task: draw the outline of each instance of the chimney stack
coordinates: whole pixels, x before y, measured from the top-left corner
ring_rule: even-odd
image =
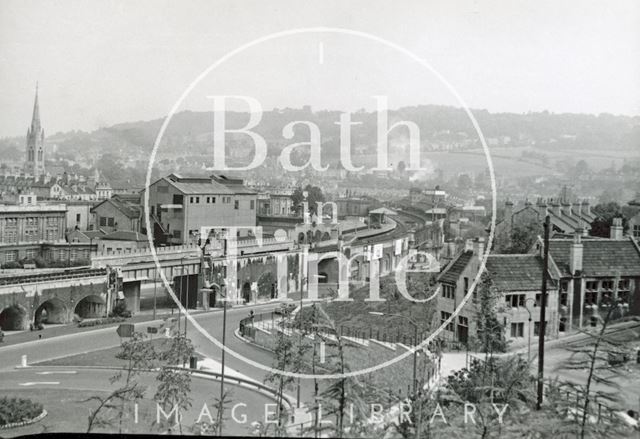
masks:
[[[546,201],[541,198],[539,198],[537,202],[537,205],[539,213],[543,216],[546,216],[548,213],[548,209]]]
[[[561,206],[559,202],[552,200],[552,210],[555,215],[560,216],[561,216]]]
[[[510,200],[506,200],[505,205],[504,220],[509,224],[511,224],[512,220],[513,210],[513,204]]]
[[[616,217],[618,218],[613,218],[613,222],[610,228],[610,238],[616,240],[622,240],[623,238],[623,233],[622,218]]]
[[[467,239],[466,241],[465,239],[464,251],[473,251],[474,249],[474,244],[472,240],[471,239]]]
[[[573,241],[570,248],[569,263],[570,273],[574,276],[577,271],[582,271],[583,267],[583,245],[581,239],[582,234],[582,230],[577,229],[574,234]]]
[[[474,255],[478,257],[480,260],[483,256],[484,252],[484,239],[483,237],[479,237],[474,239],[473,246],[473,251]]]
[[[564,215],[568,216],[572,216],[572,207],[571,203],[563,202],[562,205],[562,211]]]
[[[582,206],[580,202],[577,202],[573,204],[573,212],[574,212],[579,216],[581,216],[582,212]]]

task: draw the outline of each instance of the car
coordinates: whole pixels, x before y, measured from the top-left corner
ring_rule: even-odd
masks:
[[[290,314],[297,306],[296,304],[290,303],[284,303],[279,307],[274,310],[274,313],[284,315]]]

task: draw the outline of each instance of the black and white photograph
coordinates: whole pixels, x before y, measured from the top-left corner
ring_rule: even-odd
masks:
[[[463,438],[640,438],[640,3],[636,0],[244,0],[0,0],[0,438],[203,436],[398,439]]]

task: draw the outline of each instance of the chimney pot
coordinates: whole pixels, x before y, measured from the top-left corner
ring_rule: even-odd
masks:
[[[570,255],[569,259],[570,269],[571,274],[574,275],[578,271],[582,271],[583,265],[583,244],[581,240],[581,231],[579,228],[575,233],[573,239],[570,249]]]
[[[622,240],[623,238],[623,232],[622,219],[618,217],[614,218],[610,229],[610,238],[616,240]]]

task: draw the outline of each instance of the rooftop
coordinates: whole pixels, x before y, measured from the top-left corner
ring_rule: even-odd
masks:
[[[486,268],[492,279],[494,286],[500,291],[533,291],[541,289],[543,268],[543,262],[539,255],[533,254],[507,254],[503,255],[491,254],[487,260]]]
[[[473,256],[473,251],[468,250],[460,253],[458,257],[452,261],[439,276],[438,279],[439,282],[456,283],[464,271],[471,260]]]
[[[209,177],[182,177],[176,174],[172,174],[157,181],[165,181],[172,185],[181,192],[188,195],[211,194],[233,195],[234,194],[256,194],[256,192],[244,186],[241,179],[235,179],[227,178],[223,176],[213,175]]]
[[[582,241],[583,249],[583,272],[585,276],[600,277],[611,277],[617,274],[621,276],[640,276],[640,249],[632,238],[622,240],[604,239],[590,239]],[[549,247],[550,255],[563,276],[570,276],[569,264],[570,258],[570,250],[573,239],[551,239]]]
[[[147,235],[142,234],[138,232],[130,231],[126,231],[116,231],[109,234],[105,236],[101,236],[101,240],[111,240],[126,241],[147,242],[148,240]]]

